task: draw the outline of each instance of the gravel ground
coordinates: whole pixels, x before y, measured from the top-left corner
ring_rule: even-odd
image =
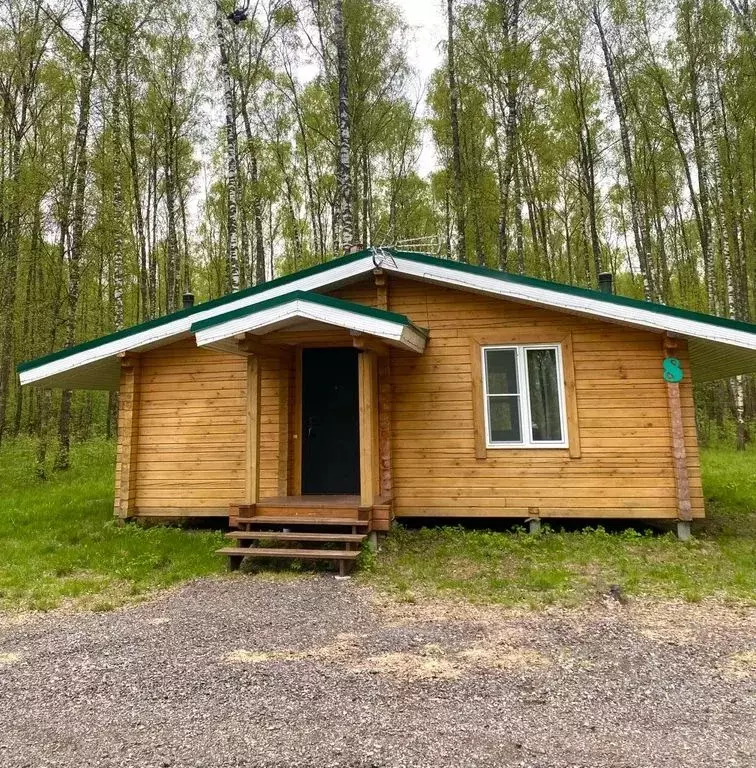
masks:
[[[357,583],[325,577],[280,580],[242,577],[195,582],[152,601],[108,613],[64,613],[0,617],[0,764],[1,768],[67,766],[172,767],[256,766],[263,767],[493,766],[651,768],[756,766],[756,615],[713,605],[602,603],[580,611],[515,612],[448,603],[398,604]]]

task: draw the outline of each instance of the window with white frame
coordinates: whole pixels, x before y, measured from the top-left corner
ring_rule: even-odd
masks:
[[[485,412],[486,442],[488,447],[567,447],[567,441],[562,357],[560,344],[537,344],[529,345],[482,346],[483,385]]]

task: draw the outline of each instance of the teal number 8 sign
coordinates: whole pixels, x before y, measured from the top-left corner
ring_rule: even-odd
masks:
[[[666,381],[672,383],[679,383],[683,378],[683,373],[679,359],[672,357],[664,359],[663,364],[664,372],[663,376]]]

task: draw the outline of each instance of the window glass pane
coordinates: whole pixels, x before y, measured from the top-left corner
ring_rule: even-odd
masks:
[[[521,442],[521,430],[519,410],[519,397],[515,396],[488,397],[490,433],[490,442]]]
[[[486,354],[487,393],[492,394],[515,394],[519,392],[517,373],[516,350],[512,349],[501,350],[489,349]]]
[[[533,442],[546,441],[559,442],[563,440],[560,409],[559,382],[557,367],[557,354],[555,349],[531,349],[526,351],[529,386],[529,396],[532,424],[532,438]]]

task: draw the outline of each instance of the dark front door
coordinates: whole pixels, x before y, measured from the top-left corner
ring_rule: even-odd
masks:
[[[349,348],[305,348],[302,353],[302,494],[360,494],[359,455],[358,380],[357,350]]]

